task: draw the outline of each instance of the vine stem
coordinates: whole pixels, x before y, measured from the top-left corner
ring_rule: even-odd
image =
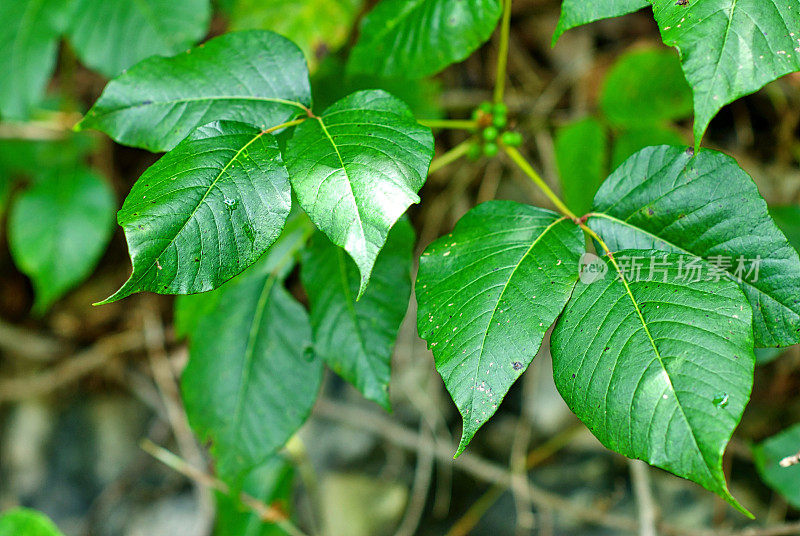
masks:
[[[576,223],[584,227],[584,225],[581,221],[552,190],[527,161],[516,148],[508,146],[504,146],[505,152],[511,159],[534,183],[550,200],[564,216],[568,217]]]
[[[266,129],[262,131],[262,134],[266,134],[274,132],[280,130],[298,125],[302,123],[308,119],[308,117],[301,118],[286,122]]]
[[[498,104],[503,102],[504,96],[510,33],[510,20],[512,0],[504,0],[503,17],[501,25],[501,29],[496,78],[494,92],[494,102]]]
[[[446,166],[456,161],[466,154],[473,142],[472,140],[466,140],[432,161],[428,173],[432,174]]]
[[[472,120],[444,119],[419,119],[418,122],[424,126],[434,129],[442,129],[465,130],[477,129],[478,125],[477,122]]]
[[[202,485],[230,496],[231,492],[227,484],[197,468],[192,466],[180,457],[147,439],[141,441],[141,448],[146,452],[175,471]],[[287,515],[279,509],[265,503],[243,492],[239,496],[239,500],[248,508],[258,515],[262,521],[273,523],[277,525],[291,536],[308,536],[288,519]]]

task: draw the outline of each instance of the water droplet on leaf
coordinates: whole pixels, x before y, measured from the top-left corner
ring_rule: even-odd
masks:
[[[713,404],[718,408],[723,408],[727,406],[729,401],[729,395],[725,393],[720,393],[715,396],[713,400]]]

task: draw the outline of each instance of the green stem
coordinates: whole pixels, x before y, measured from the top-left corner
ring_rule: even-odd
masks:
[[[476,129],[478,125],[476,121],[470,120],[433,119],[419,119],[418,122],[424,126],[434,129],[443,129],[466,130]]]
[[[581,221],[552,190],[532,167],[519,152],[516,148],[508,146],[503,146],[504,150],[512,160],[534,183],[551,201],[564,216],[568,217],[578,224]]]
[[[475,142],[471,139],[463,142],[432,161],[428,174],[432,174],[446,166],[458,160],[468,152],[470,147]]]
[[[494,103],[503,103],[506,78],[510,31],[510,20],[512,0],[504,0],[504,4],[503,17],[501,25],[501,29],[496,78],[494,92]]]
[[[301,118],[290,121],[265,129],[262,133],[266,134],[267,133],[271,133],[280,130],[298,125],[302,123],[308,119],[308,117]]]

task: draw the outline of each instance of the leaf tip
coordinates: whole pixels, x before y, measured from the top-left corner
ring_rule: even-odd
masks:
[[[130,280],[128,280],[121,288],[114,293],[108,297],[100,301],[92,303],[92,306],[100,306],[112,303],[118,301],[131,295],[137,290],[131,290],[129,284]]]

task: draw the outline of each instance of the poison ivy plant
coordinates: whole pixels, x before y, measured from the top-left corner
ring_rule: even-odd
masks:
[[[800,463],[787,463],[788,459],[794,462],[794,458],[800,455],[800,424],[797,424],[766,440],[752,448],[756,466],[763,480],[772,488],[783,496],[787,502],[796,508],[800,508],[800,488],[796,485],[800,477]]]
[[[55,169],[40,177],[15,200],[9,215],[8,230],[11,253],[19,269],[31,278],[35,291],[34,313],[42,314],[63,294],[84,280],[95,267],[109,240],[113,229],[113,210],[116,202],[113,193],[102,177],[83,167],[68,169]]]
[[[422,255],[416,285],[419,335],[426,340],[435,357],[437,367],[462,416],[464,424],[457,455],[464,450],[478,429],[494,414],[509,388],[524,371],[539,349],[545,334],[567,301],[578,278],[578,262],[584,244],[579,228],[567,219],[549,211],[516,203],[496,201],[482,204],[463,217],[453,232],[430,245]]]
[[[773,221],[753,181],[732,159],[714,151],[693,151],[681,146],[649,146],[630,157],[603,182],[611,138],[615,162],[648,143],[681,141],[671,123],[689,114],[689,94],[673,57],[651,50],[628,53],[609,75],[600,100],[601,114],[560,132],[555,148],[568,203],[562,202],[515,148],[522,140],[509,126],[502,82],[470,119],[417,121],[408,104],[383,90],[362,87],[425,76],[465,57],[489,38],[508,0],[382,1],[365,19],[349,60],[349,74],[322,73],[339,84],[319,100],[335,101],[322,112],[312,105],[308,68],[299,47],[274,33],[256,30],[225,34],[173,58],[150,57],[113,79],[78,127],[101,129],[120,143],[167,153],[139,178],[119,213],[133,264],[132,276],[108,302],[144,290],[185,295],[178,300],[176,328],[190,340],[190,359],[182,380],[183,397],[192,428],[212,445],[217,475],[236,490],[247,489],[269,501],[277,487],[252,481],[303,423],[317,398],[324,362],[376,402],[388,408],[391,352],[408,302],[413,231],[403,215],[416,202],[431,165],[434,143],[430,128],[465,128],[473,137],[442,156],[435,169],[464,155],[505,153],[548,197],[560,213],[509,201],[491,201],[468,211],[451,233],[431,243],[422,255],[416,284],[417,324],[464,422],[458,456],[536,356],[551,326],[555,382],[570,407],[606,446],[699,483],[747,513],[730,494],[722,470],[722,455],[747,403],[753,383],[754,346],[783,346],[800,341],[800,258]],[[694,90],[696,143],[718,107],[709,103],[707,93],[718,95],[719,105],[792,67],[797,58],[771,49],[786,42],[779,29],[762,40],[744,16],[769,29],[782,14],[791,34],[797,9],[789,3],[757,10],[752,0],[693,0],[678,2],[566,2],[559,29],[653,5],[665,41],[682,49],[683,68]],[[504,81],[510,11],[504,12],[497,78]],[[770,49],[771,59],[754,67],[751,54]],[[239,519],[231,524],[259,535],[262,528]],[[722,15],[731,23],[721,41],[717,29]],[[415,96],[411,82],[395,87]],[[601,256],[587,254],[587,237]],[[300,260],[299,282],[290,275]],[[303,285],[310,313],[302,306]],[[735,59],[743,68],[731,75]]]
[[[766,84],[786,74],[800,70],[800,0],[697,0],[684,5],[667,0],[651,0],[655,18],[659,25],[664,43],[677,48],[681,56],[684,71],[694,93],[695,123],[694,132],[698,145],[711,120],[723,106],[743,96],[756,91]]]
[[[786,74],[800,70],[800,0],[690,0],[676,2],[672,0],[613,0],[591,0],[583,2],[565,0],[562,6],[562,15],[554,40],[569,28],[604,18],[619,16],[651,4],[655,19],[659,26],[664,43],[677,49],[687,81],[692,85],[695,115],[694,132],[697,149],[709,124],[722,107],[745,95],[755,92],[768,83]]]
[[[0,115],[5,119],[26,119],[44,95],[45,88],[54,68],[59,37],[71,16],[71,2],[63,0],[20,0],[0,2],[0,20],[4,21],[0,28],[0,64],[4,65],[9,75],[0,77]]]
[[[502,10],[502,0],[383,0],[365,17],[361,27],[361,37],[350,55],[350,67],[351,71],[388,76],[398,76],[416,78],[434,74],[453,63],[465,59],[490,37],[500,17]]]
[[[729,157],[707,150],[696,155],[683,147],[650,147],[633,156],[602,184],[594,201],[594,211],[578,219],[548,191],[565,216],[549,215],[553,231],[561,225],[572,241],[536,239],[547,224],[532,225],[522,215],[526,210],[536,215],[541,209],[497,202],[481,205],[462,218],[453,233],[432,244],[421,257],[417,288],[419,331],[434,353],[437,367],[465,421],[459,454],[477,430],[493,413],[512,383],[538,350],[546,330],[555,322],[551,345],[556,385],[572,410],[606,446],[625,455],[639,458],[703,485],[749,515],[729,493],[722,470],[722,454],[747,404],[753,383],[754,344],[793,344],[800,335],[797,312],[800,289],[800,259],[771,219],[753,181]],[[579,225],[606,254],[606,258],[582,257],[579,283],[577,265],[583,245]],[[539,185],[545,185],[525,163],[519,164]],[[506,149],[513,161],[519,162],[519,152]]]
[[[289,248],[277,247],[247,273],[217,290],[219,297],[213,312],[200,319],[191,334],[190,361],[182,376],[183,397],[191,425],[201,438],[210,440],[217,462],[217,473],[240,486],[244,478],[252,469],[266,462],[284,444],[306,419],[316,399],[321,380],[322,363],[311,351],[311,331],[308,316],[302,306],[281,285],[293,263],[293,253],[306,235],[295,231],[284,236],[280,242],[287,241]]]
[[[662,146],[644,149],[629,159],[608,178],[598,192],[587,224],[604,238],[611,249],[648,248],[690,253],[714,261],[730,277],[739,281],[752,306],[756,346],[764,347],[785,346],[800,343],[800,258],[771,218],[754,182],[731,157],[706,149],[697,154],[677,147]]]
[[[429,129],[418,124],[405,104],[383,91],[365,91],[355,93],[335,103],[322,114],[298,126],[286,149],[286,159],[292,186],[300,204],[314,223],[335,244],[345,249],[355,262],[360,272],[359,297],[364,293],[375,261],[386,240],[389,230],[410,205],[419,201],[417,193],[425,181],[433,150],[433,139]]]
[[[143,290],[164,293],[194,293],[213,289],[253,264],[279,236],[290,210],[291,196],[287,171],[275,138],[254,126],[224,120],[199,127],[174,149],[146,171],[133,187],[118,215],[118,221],[125,231],[134,270],[127,282],[103,303],[114,301]]]
[[[141,62],[109,83],[100,98],[76,128],[81,129],[93,128],[103,131],[120,143],[159,152],[172,149],[195,128],[212,121],[225,120],[239,121],[263,128],[276,126],[300,114],[304,115],[311,101],[307,67],[301,51],[290,41],[274,33],[261,31],[248,31],[227,34],[208,41],[203,45],[171,58],[152,57]]]
[[[2,513],[0,516],[0,536],[64,536],[58,528],[52,521],[43,514],[33,510],[24,508],[16,508]]]
[[[723,497],[738,509],[747,513],[728,492],[722,468],[722,454],[748,402],[753,380],[754,360],[750,310],[741,289],[732,281],[714,278],[713,267],[700,271],[700,281],[686,282],[679,270],[682,257],[672,254],[661,257],[654,251],[623,250],[600,262],[606,277],[579,282],[551,337],[555,385],[569,406],[604,445],[627,456],[640,459],[694,481]],[[640,269],[619,266],[625,258],[644,260]]]
[[[315,353],[336,372],[356,386],[367,397],[389,410],[389,385],[391,358],[398,330],[406,312],[411,291],[411,268],[414,233],[410,224],[402,219],[390,232],[386,244],[376,262],[369,287],[360,300],[356,301],[360,280],[358,269],[342,248],[333,245],[322,233],[316,233],[304,255],[301,279],[309,295],[310,311]]]
[[[211,13],[210,0],[139,0],[128,2],[111,2],[103,0],[74,0],[76,16],[72,17],[67,35],[79,58],[88,66],[108,76],[112,76],[148,57],[156,55],[167,56],[181,52],[201,39],[207,31]],[[98,28],[98,21],[104,21],[102,27]]]

